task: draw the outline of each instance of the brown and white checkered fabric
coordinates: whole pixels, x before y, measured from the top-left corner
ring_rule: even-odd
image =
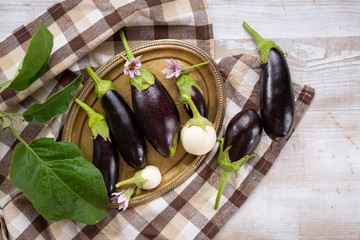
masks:
[[[88,65],[98,67],[115,54],[123,50],[117,31],[124,28],[131,47],[155,39],[169,38],[185,40],[196,44],[213,56],[212,27],[208,9],[205,2],[197,0],[65,0],[50,8],[38,18],[24,25],[0,42],[0,82],[12,78],[40,21],[44,23],[54,35],[54,47],[47,71],[42,78],[33,84],[27,91],[15,92],[9,89],[3,92],[0,97],[0,109],[15,112],[21,112],[34,102],[42,101],[68,84],[73,78],[73,73],[79,74]],[[95,225],[88,225],[70,220],[64,220],[54,223],[48,222],[37,213],[25,195],[11,184],[8,175],[13,150],[18,141],[7,131],[0,132],[0,222],[3,238],[16,239],[212,239],[237,209],[246,201],[250,194],[269,170],[279,154],[284,144],[272,142],[264,133],[260,143],[255,152],[257,156],[244,165],[238,173],[233,173],[223,193],[218,212],[213,209],[221,173],[216,160],[216,152],[211,152],[204,163],[200,167],[187,181],[175,189],[146,204],[123,211],[109,208],[107,218]],[[259,112],[259,75],[261,71],[257,56],[244,54],[218,59],[218,65],[225,83],[226,101],[226,113],[224,121],[224,127],[236,113],[245,108],[252,108]],[[58,138],[64,116],[60,116],[46,124],[32,123],[17,125],[15,129],[25,141],[30,142],[39,137],[45,136]],[[294,88],[296,100],[296,127],[310,103],[315,93],[314,89],[294,82]]]

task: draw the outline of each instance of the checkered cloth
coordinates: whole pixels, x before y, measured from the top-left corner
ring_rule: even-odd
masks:
[[[4,81],[13,77],[33,35],[36,31],[39,21],[43,22],[54,35],[54,47],[46,73],[27,90],[18,93],[8,89],[0,95],[0,109],[9,112],[23,112],[31,103],[44,101],[47,97],[64,88],[73,78],[75,74],[85,73],[84,67],[90,65],[96,69],[112,56],[124,50],[117,33],[120,28],[125,30],[130,46],[134,46],[156,39],[169,38],[185,40],[195,44],[213,56],[213,42],[212,25],[206,3],[200,0],[66,0],[53,6],[36,19],[20,27],[0,43],[0,82]],[[216,161],[217,155],[216,151],[211,152],[197,171],[185,182],[175,189],[148,203],[122,211],[109,208],[107,218],[95,225],[88,225],[70,220],[64,220],[54,223],[49,222],[37,213],[25,195],[11,184],[8,174],[13,150],[18,141],[7,131],[2,131],[0,137],[0,222],[3,238],[18,239],[206,239],[212,239],[240,206],[246,201],[250,194],[269,170],[276,159],[285,143],[274,143],[263,133],[261,141],[255,152],[257,157],[251,159],[238,172],[234,172],[225,188],[218,212],[213,209],[220,177],[222,172]],[[257,56],[241,54],[236,56],[226,57],[217,61],[225,84],[226,100],[225,126],[236,113],[245,108],[252,108],[259,112],[259,77],[261,70]],[[13,127],[25,141],[30,142],[39,137],[59,137],[64,116],[58,116],[46,124],[33,123],[24,123]],[[296,100],[296,127],[310,103],[315,93],[314,89],[294,82],[294,88]]]

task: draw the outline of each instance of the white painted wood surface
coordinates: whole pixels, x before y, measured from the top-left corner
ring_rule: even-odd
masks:
[[[213,21],[216,51],[215,58],[244,52],[255,52],[256,46],[241,25],[242,21],[246,21],[264,37],[274,40],[288,52],[288,58],[292,76],[295,80],[316,88],[316,95],[308,111],[272,168],[247,201],[218,234],[215,239],[360,239],[360,19],[360,1],[301,1],[289,0],[273,1],[207,0]],[[0,0],[0,39],[17,27],[38,15],[58,0],[16,0],[8,1]]]

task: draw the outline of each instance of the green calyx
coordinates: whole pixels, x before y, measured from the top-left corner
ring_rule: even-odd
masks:
[[[89,118],[89,122],[88,123],[90,128],[92,132],[93,137],[96,138],[99,134],[104,140],[111,141],[109,128],[106,122],[105,116],[96,112],[89,106],[77,98],[75,101],[87,114]]]
[[[134,184],[138,187],[142,188],[144,184],[149,180],[145,179],[141,176],[145,168],[136,172],[135,171],[134,177],[131,178],[117,183],[116,186],[115,184],[116,188],[119,188],[121,186],[129,184]]]
[[[178,142],[179,136],[176,132],[176,134],[174,138],[173,144],[174,142],[174,144],[171,150],[170,151],[170,157],[173,157],[175,153],[178,146]]]
[[[140,70],[140,75],[138,76],[135,75],[134,78],[131,78],[130,76],[130,83],[138,89],[142,91],[145,90],[151,86],[155,83],[155,80],[154,76],[150,70],[144,67],[140,67],[139,72]]]
[[[189,95],[185,94],[182,94],[182,96],[186,101],[190,108],[193,114],[193,118],[192,118],[184,125],[188,127],[193,126],[197,126],[203,128],[204,130],[206,126],[213,126],[213,125],[209,120],[202,116],[201,116],[194,103]]]
[[[144,67],[140,67],[139,72],[140,70],[140,75],[138,76],[135,75],[134,78],[130,78],[130,83],[138,89],[142,91],[144,91],[155,83],[155,80],[154,76],[150,70]],[[135,58],[129,46],[124,32],[120,30],[120,36],[124,46],[128,59],[129,60],[130,60]]]
[[[221,168],[222,168],[223,172],[221,177],[218,191],[214,207],[215,210],[217,210],[219,205],[220,199],[225,186],[230,176],[233,171],[239,171],[242,165],[243,166],[251,157],[256,156],[253,154],[245,156],[239,160],[232,163],[229,157],[229,151],[231,147],[231,146],[227,147],[225,150],[223,149],[224,143],[224,138],[218,138],[217,140],[220,142],[218,159],[218,163]]]
[[[112,81],[106,80],[101,79],[88,65],[86,68],[85,68],[90,76],[94,82],[95,86],[95,94],[100,102],[101,103],[102,96],[109,90],[114,90],[118,92],[118,90]]]
[[[176,85],[179,93],[179,100],[180,102],[188,107],[187,100],[183,97],[183,93],[184,94],[188,96],[191,96],[191,90],[192,86],[196,87],[204,97],[203,92],[199,85],[195,82],[193,78],[189,76],[181,74],[177,79]]]
[[[250,34],[258,45],[258,50],[260,54],[259,64],[266,64],[268,59],[269,52],[271,49],[272,48],[276,48],[280,51],[285,55],[284,51],[272,41],[271,40],[267,40],[263,38],[245,22],[243,22],[243,26]]]

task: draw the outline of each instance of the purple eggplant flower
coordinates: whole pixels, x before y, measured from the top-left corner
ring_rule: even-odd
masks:
[[[132,59],[131,60],[126,62],[124,66],[124,74],[129,74],[131,78],[134,78],[135,74],[136,76],[140,76],[140,71],[141,63],[139,59],[143,56],[141,55],[137,57]]]
[[[173,59],[168,60],[164,59],[165,64],[169,66],[169,67],[162,70],[162,73],[166,74],[166,78],[171,78],[175,76],[176,78],[180,76],[183,70],[178,59],[176,63]]]
[[[112,193],[112,198],[110,199],[112,203],[117,204],[118,204],[118,210],[123,209],[123,211],[128,207],[129,201],[134,192],[135,187],[136,186],[128,188],[126,191]]]

